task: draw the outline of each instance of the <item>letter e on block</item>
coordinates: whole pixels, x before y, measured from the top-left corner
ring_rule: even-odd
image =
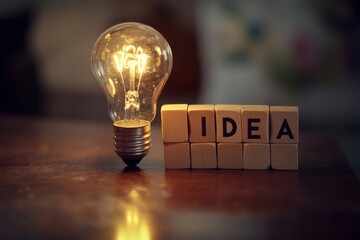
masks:
[[[215,118],[214,105],[189,105],[188,109],[189,125],[189,142],[215,142],[216,138],[215,137]]]
[[[242,107],[241,111],[242,117],[242,136],[243,142],[254,143],[269,143],[269,106],[265,105],[246,105]]]
[[[169,104],[167,105],[163,105],[161,109],[161,116],[162,136],[163,142],[171,143],[172,142],[188,142],[188,114],[187,116],[188,104]]]
[[[216,125],[216,132],[217,142],[238,142],[238,143],[242,141],[241,130],[241,105],[215,105]]]
[[[299,129],[298,122],[298,107],[290,106],[270,106],[270,122],[271,120],[270,129],[270,139],[271,143],[298,143],[298,133]]]

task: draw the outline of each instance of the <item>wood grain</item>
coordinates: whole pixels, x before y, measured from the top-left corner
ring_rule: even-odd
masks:
[[[218,168],[223,169],[242,169],[243,167],[243,144],[239,143],[218,143],[217,146],[217,152]]]
[[[161,118],[162,134],[162,138],[164,142],[188,142],[188,112],[187,114],[188,104],[169,104],[161,106]]]
[[[298,144],[270,144],[271,148],[271,167],[272,169],[281,170],[298,170]]]
[[[216,143],[191,143],[191,167],[194,169],[212,169],[217,168]]]
[[[360,213],[360,185],[336,141],[331,137],[309,132],[301,132],[299,148],[299,171],[255,171],[233,170],[164,170],[163,147],[160,126],[152,125],[152,149],[136,169],[127,169],[113,150],[112,122],[107,123],[0,115],[0,239],[119,239],[125,234],[139,239],[139,231],[150,239],[239,239],[243,238],[298,239],[359,239]]]
[[[243,165],[244,169],[259,170],[265,170],[269,168],[270,164],[270,146],[269,144],[259,143],[244,143],[243,146]]]
[[[189,143],[164,143],[164,161],[165,169],[186,169],[191,167],[190,151],[190,147]]]

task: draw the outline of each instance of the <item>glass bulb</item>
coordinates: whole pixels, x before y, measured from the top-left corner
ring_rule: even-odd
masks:
[[[99,83],[107,99],[109,114],[114,123],[115,143],[115,150],[120,157],[129,165],[137,165],[150,149],[150,123],[155,118],[157,100],[170,74],[172,67],[172,54],[170,46],[162,35],[154,29],[144,24],[130,22],[116,25],[105,31],[97,40],[94,47],[91,60],[93,72]]]

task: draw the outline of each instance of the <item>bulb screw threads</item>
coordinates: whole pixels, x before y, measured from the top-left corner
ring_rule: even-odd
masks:
[[[151,127],[149,122],[149,124],[138,126],[140,127],[121,127],[114,124],[114,150],[123,161],[129,166],[136,166],[149,151],[151,144],[150,145],[151,140],[150,135],[151,137]]]

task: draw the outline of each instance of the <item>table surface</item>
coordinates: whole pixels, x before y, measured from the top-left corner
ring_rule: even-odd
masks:
[[[0,115],[0,239],[231,239],[250,238],[291,239],[317,238],[360,239],[360,185],[335,141],[330,138],[310,133],[300,133],[299,153],[300,167],[299,171],[205,170],[164,170],[160,127],[154,126],[152,132],[152,150],[140,164],[138,169],[128,170],[112,149],[112,124]]]

